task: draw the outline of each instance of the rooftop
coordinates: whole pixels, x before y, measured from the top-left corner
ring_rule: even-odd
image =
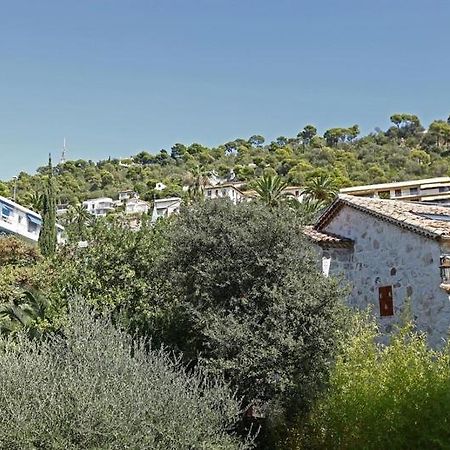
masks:
[[[322,215],[318,220],[314,227],[315,230],[320,231],[325,227],[340,210],[344,206],[348,206],[383,220],[425,236],[436,239],[450,239],[450,207],[441,206],[424,203],[412,202],[408,202],[375,198],[359,197],[344,194],[340,194],[326,211]]]
[[[343,193],[373,191],[386,190],[404,187],[417,186],[430,188],[431,187],[437,187],[450,183],[450,177],[439,177],[435,178],[404,181],[400,182],[385,183],[379,184],[358,186],[350,187],[341,189],[340,192]]]

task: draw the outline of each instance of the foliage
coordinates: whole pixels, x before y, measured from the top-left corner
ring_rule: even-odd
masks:
[[[53,170],[51,161],[51,157],[49,160],[48,169],[47,181],[43,199],[42,202],[42,226],[40,231],[38,243],[39,243],[39,247],[43,256],[48,257],[53,255],[56,250],[57,240],[56,217],[56,195],[53,180]]]
[[[255,190],[259,197],[262,202],[267,206],[274,207],[279,206],[282,201],[286,197],[283,191],[287,187],[287,183],[280,177],[276,175],[275,176],[267,174],[262,177],[263,178],[257,180],[255,184]]]
[[[204,184],[202,176],[214,171],[223,176],[234,170],[238,182],[251,183],[266,173],[277,174],[287,183],[303,186],[308,181],[322,174],[328,175],[335,183],[337,188],[360,184],[369,184],[449,175],[448,153],[450,149],[450,128],[447,120],[434,120],[426,131],[415,114],[400,113],[391,115],[392,126],[385,131],[379,130],[361,137],[358,126],[331,128],[319,136],[315,125],[307,125],[294,137],[281,136],[271,142],[266,142],[263,136],[257,134],[247,139],[239,138],[215,147],[209,148],[196,143],[189,145],[176,142],[170,153],[164,150],[157,152],[144,151],[127,159],[110,159],[97,162],[81,160],[68,161],[55,167],[53,180],[59,203],[77,205],[88,198],[107,197],[117,198],[118,191],[133,189],[145,200],[150,201],[155,197],[183,196],[183,185],[190,185],[192,194],[197,197]],[[48,171],[48,167],[41,167],[34,176],[21,172],[16,180],[0,186],[0,194],[9,196],[17,183],[17,198],[20,203],[39,208],[39,198],[30,193],[41,191]],[[156,182],[163,182],[167,187],[162,191],[155,191]],[[417,158],[417,151],[423,152]],[[201,166],[201,175],[197,172]]]
[[[297,431],[297,443],[290,448],[345,449],[443,449],[450,449],[450,358],[449,349],[433,350],[428,347],[425,336],[414,332],[412,325],[408,324],[394,335],[388,347],[380,344],[380,337],[374,324],[365,320],[357,319],[352,335],[347,341],[332,373],[328,390],[314,407],[308,426]]]
[[[324,278],[318,270],[315,258],[301,232],[297,216],[288,209],[269,209],[256,203],[246,203],[235,206],[223,199],[186,210],[168,230],[168,248],[160,262],[166,269],[164,275],[168,282],[163,291],[167,297],[166,308],[172,304],[168,319],[172,322],[172,333],[164,336],[163,341],[184,352],[187,358],[201,361],[210,372],[225,375],[248,401],[258,405],[287,408],[293,405],[305,409],[327,376],[327,368],[335,348],[336,331],[340,328],[342,291],[334,280]]]
[[[146,351],[142,341],[133,342],[124,332],[115,329],[109,321],[96,319],[83,304],[75,303],[71,308],[66,325],[62,333],[41,341],[32,341],[23,336],[17,341],[2,342],[6,347],[0,360],[0,447],[11,449],[43,448],[48,449],[157,449],[247,449],[251,444],[242,442],[232,435],[233,426],[239,413],[239,406],[226,385],[206,378],[200,370],[188,373],[182,365],[163,350]]]
[[[12,265],[13,266],[28,266],[33,264],[40,260],[41,256],[38,250],[35,246],[26,243],[18,238],[11,236],[0,238],[0,267]]]

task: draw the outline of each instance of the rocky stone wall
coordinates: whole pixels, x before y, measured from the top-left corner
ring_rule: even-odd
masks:
[[[381,326],[384,331],[389,332],[401,315],[407,298],[410,302],[411,310],[417,326],[428,334],[431,346],[440,346],[447,337],[450,324],[450,302],[448,294],[440,287],[441,281],[439,268],[441,249],[437,241],[424,237],[359,211],[345,205],[341,210],[325,228],[325,230],[354,240],[354,247],[352,251],[342,249],[326,250],[331,256],[330,275],[343,274],[351,284],[352,289],[349,298],[350,304],[359,308],[364,308],[371,305],[375,314],[379,317]],[[394,317],[380,317],[379,294],[378,288],[383,286],[392,286],[394,309]]]

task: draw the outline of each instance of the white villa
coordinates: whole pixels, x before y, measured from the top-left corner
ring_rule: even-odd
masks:
[[[124,191],[120,191],[118,194],[118,199],[121,203],[130,199],[139,198],[139,196],[135,191],[131,190],[128,190]]]
[[[231,200],[235,204],[239,203],[246,200],[246,195],[233,183],[226,183],[228,184],[213,185],[209,185],[205,187],[204,194],[206,199],[227,198]],[[243,183],[239,183],[240,186]]]
[[[181,204],[181,198],[177,197],[168,197],[170,198],[154,199],[154,205],[151,222],[156,222],[160,218],[164,217],[168,217],[173,214],[179,212]]]
[[[42,223],[42,219],[39,214],[8,199],[0,196],[0,234],[10,234],[18,236],[30,242],[37,242],[38,240]],[[62,242],[64,229],[61,225],[57,225],[58,242]]]
[[[83,202],[83,206],[87,209],[87,211],[93,215],[98,216],[106,216],[106,214],[114,209],[114,201],[110,198],[103,197],[105,198],[100,198],[87,200]]]
[[[125,214],[141,214],[148,213],[149,209],[150,209],[150,205],[146,202],[137,198],[131,198],[126,202],[125,207]]]
[[[430,343],[435,346],[441,345],[447,336],[450,324],[450,208],[428,204],[352,196],[341,194],[321,216],[313,227],[308,227],[304,232],[313,243],[321,256],[324,274],[343,275],[351,285],[350,305],[361,308],[371,305],[378,316],[383,330],[388,333],[399,317],[408,298],[416,325],[428,334]]]

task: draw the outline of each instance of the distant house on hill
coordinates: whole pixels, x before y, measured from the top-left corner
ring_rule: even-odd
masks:
[[[304,231],[321,255],[323,272],[327,275],[342,275],[348,280],[352,289],[349,299],[350,305],[360,308],[372,306],[379,318],[382,329],[388,333],[404,308],[406,299],[410,300],[412,313],[418,327],[427,333],[431,344],[437,346],[447,337],[450,324],[450,208],[427,204],[359,197],[341,194],[321,216],[313,227],[309,227]]]
[[[160,218],[168,217],[175,213],[179,212],[181,204],[181,198],[177,197],[168,197],[170,198],[154,199],[154,205],[151,222],[156,222]]]
[[[340,193],[358,196],[411,201],[415,201],[441,203],[450,203],[450,177],[439,177],[430,179],[412,180],[408,181],[367,185],[344,188],[340,190]]]
[[[114,210],[115,206],[114,205],[114,201],[110,198],[103,197],[105,198],[100,198],[87,200],[83,202],[83,205],[87,211],[91,214],[95,216],[106,216],[107,213]]]
[[[15,235],[30,242],[37,242],[42,224],[42,219],[39,214],[29,209],[24,207],[19,204],[8,199],[0,196],[0,235]],[[57,234],[59,243],[63,240],[64,227],[57,225]]]
[[[235,204],[239,203],[246,200],[245,194],[239,189],[235,183],[225,183],[227,184],[214,185],[207,185],[204,190],[204,194],[206,199],[228,198],[230,200]],[[242,183],[238,183],[239,187]]]
[[[120,191],[118,194],[118,198],[120,202],[124,202],[130,199],[139,198],[139,196],[135,191],[131,190],[127,190],[125,191]]]
[[[126,202],[125,207],[125,213],[128,214],[143,214],[148,212],[150,208],[150,205],[146,202],[137,198],[131,198]]]

